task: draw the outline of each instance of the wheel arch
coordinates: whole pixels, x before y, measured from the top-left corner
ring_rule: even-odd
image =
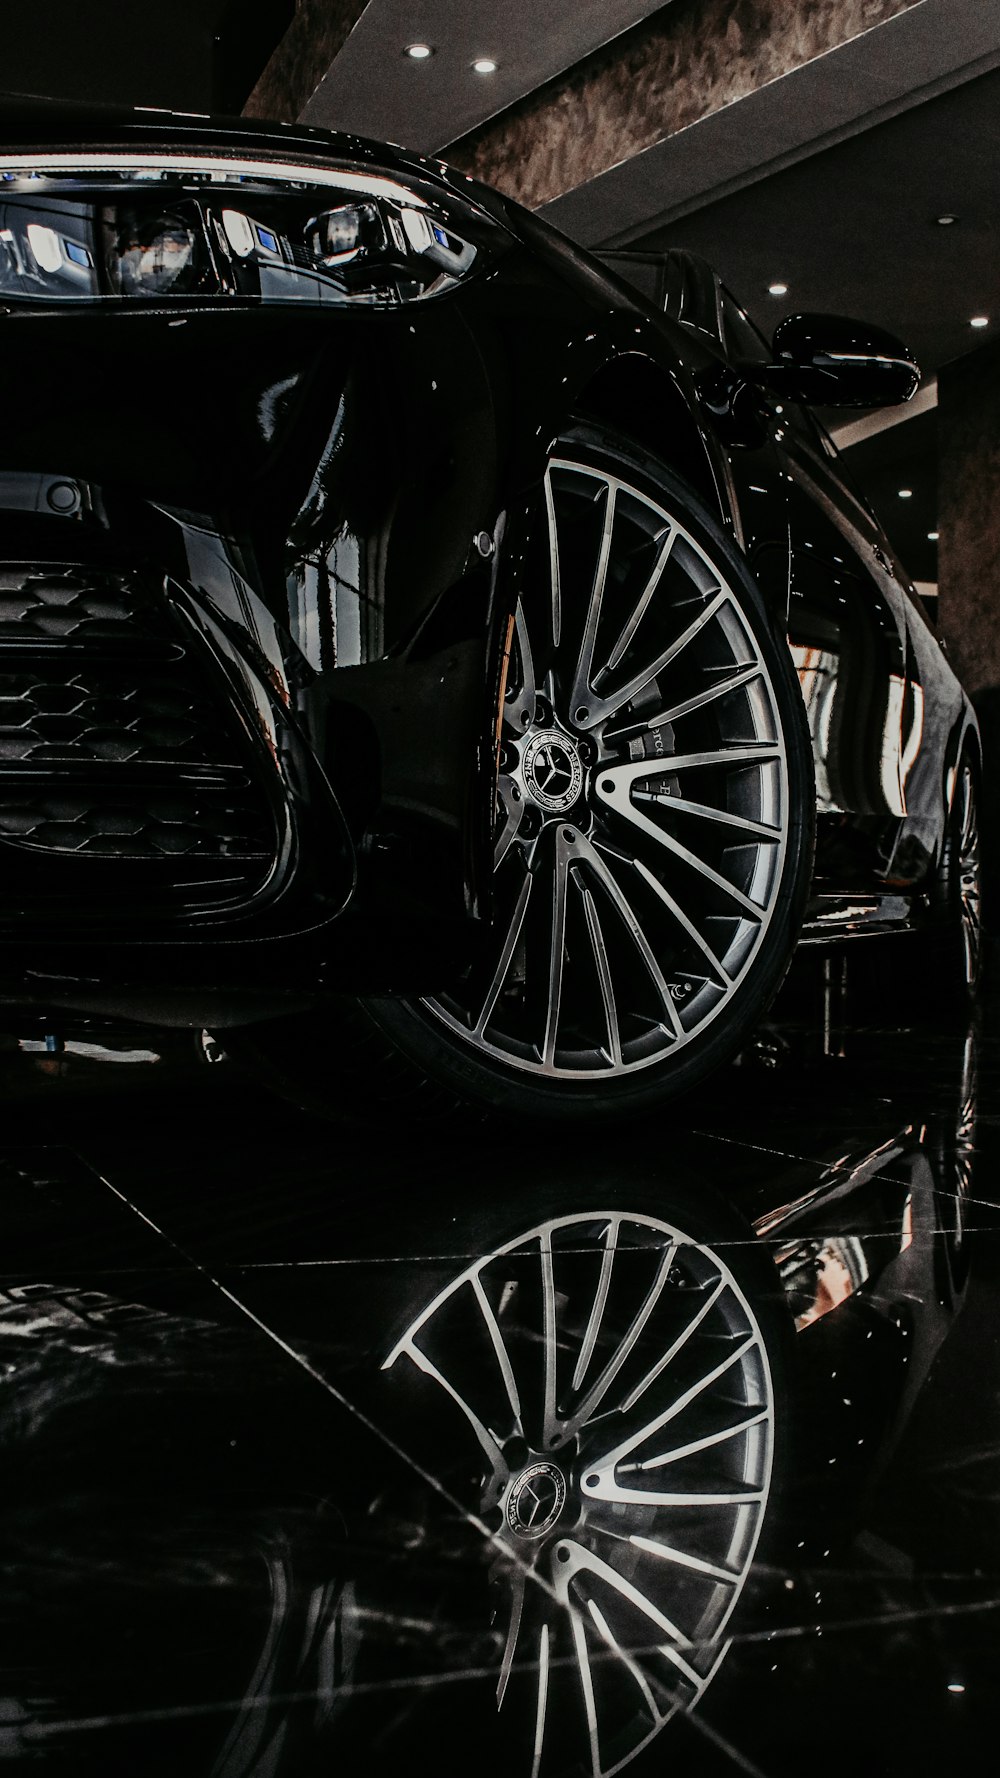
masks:
[[[628,352],[607,361],[577,393],[574,399],[574,417],[612,427],[657,457],[685,481],[725,523],[733,518],[721,491],[708,442],[675,378],[656,360],[638,352]]]

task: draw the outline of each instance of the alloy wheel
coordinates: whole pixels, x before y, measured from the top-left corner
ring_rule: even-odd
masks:
[[[721,1254],[654,1216],[610,1212],[569,1215],[544,1222],[466,1268],[423,1309],[393,1348],[383,1369],[412,1369],[451,1406],[452,1448],[440,1454],[443,1472],[481,1475],[480,1498],[469,1503],[487,1532],[498,1654],[496,1702],[509,1745],[504,1768],[528,1778],[580,1770],[606,1778],[648,1745],[675,1712],[696,1705],[725,1653],[724,1631],[746,1580],[764,1519],[771,1477],[774,1419],[771,1373],[762,1327]]]
[[[453,992],[423,1001],[423,1007],[481,1059],[538,1078],[594,1082],[647,1069],[681,1051],[727,1010],[760,949],[780,895],[790,818],[788,764],[780,701],[747,597],[721,551],[710,552],[681,512],[636,480],[567,453],[549,461],[543,519],[512,628],[502,722],[494,845],[494,946]]]

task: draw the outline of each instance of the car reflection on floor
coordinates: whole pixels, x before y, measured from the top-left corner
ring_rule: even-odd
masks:
[[[912,1068],[897,1050],[892,1091],[861,1062],[732,1070],[710,1123],[588,1144],[538,1137],[517,1156],[472,1132],[415,1136],[406,1175],[366,1137],[288,1123],[261,1130],[244,1087],[218,1075],[216,1134],[193,1143],[178,1124],[147,1142],[148,1103],[110,1130],[106,1105],[70,1106],[51,1142],[13,1144],[3,1167],[8,1259],[2,1289],[5,1655],[0,1757],[58,1773],[202,1771],[213,1778],[403,1769],[423,1745],[440,1771],[543,1775],[686,1768],[796,1771],[797,1724],[822,1690],[823,1564],[840,1616],[861,1598],[842,1583],[863,1549],[884,1551],[886,1477],[976,1275],[979,1053],[973,1032],[935,1038],[932,1067]]]

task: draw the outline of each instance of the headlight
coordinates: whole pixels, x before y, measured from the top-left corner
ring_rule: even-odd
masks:
[[[488,262],[507,239],[494,221],[428,180],[360,173],[354,169],[163,155],[155,160],[124,153],[0,156],[0,236],[8,247],[0,257],[0,297],[19,306],[75,300],[213,304],[224,298],[254,302],[392,307],[441,295]]]

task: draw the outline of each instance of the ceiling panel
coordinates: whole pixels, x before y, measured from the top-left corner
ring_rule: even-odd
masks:
[[[464,0],[460,6],[453,0],[372,0],[300,119],[321,127],[355,132],[426,152],[436,151],[556,75],[642,19],[662,9],[656,0],[527,0]],[[433,45],[435,54],[421,63],[405,57],[404,48],[415,40]],[[496,74],[479,76],[470,67],[475,58],[489,55],[498,62]]]
[[[926,373],[1000,334],[1000,74],[992,72],[651,233],[633,247],[684,246],[712,261],[767,335],[785,314],[801,310],[852,313],[885,325],[908,341]],[[977,332],[968,325],[972,316],[987,315],[991,326]],[[770,297],[767,286],[779,280],[788,286],[787,296]],[[945,213],[958,217],[944,227],[935,219]]]

